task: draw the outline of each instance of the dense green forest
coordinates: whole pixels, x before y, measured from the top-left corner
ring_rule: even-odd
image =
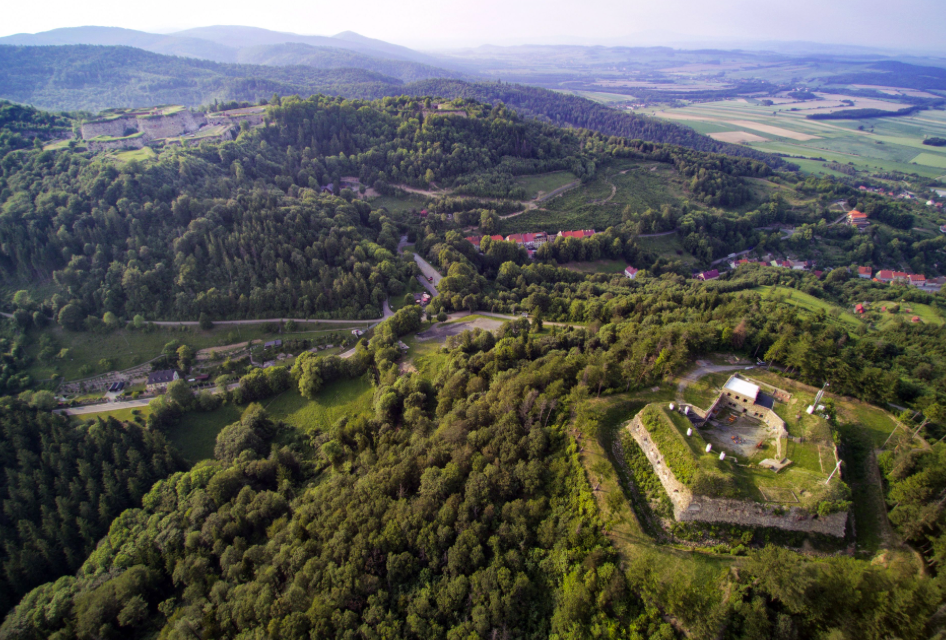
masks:
[[[695,197],[713,204],[739,204],[748,196],[739,176],[764,176],[771,170],[752,160],[702,154],[678,147],[607,138],[583,131],[564,131],[521,117],[506,108],[459,102],[469,117],[421,116],[427,102],[389,98],[372,104],[315,97],[310,100],[287,99],[269,109],[272,126],[243,133],[237,141],[193,149],[165,151],[156,163],[115,165],[95,155],[73,150],[12,152],[3,159],[0,187],[0,271],[24,281],[52,278],[62,291],[44,300],[33,300],[22,311],[40,312],[73,329],[94,328],[106,311],[129,320],[140,313],[148,319],[262,317],[277,315],[378,318],[384,298],[402,293],[414,265],[395,257],[398,235],[393,219],[346,191],[338,197],[318,193],[322,187],[333,183],[337,192],[342,176],[355,174],[363,183],[383,190],[390,182],[424,186],[433,181],[476,196],[508,197],[515,194],[514,175],[566,169],[582,177],[594,176],[596,162],[612,156],[670,162],[688,179]]]
[[[48,414],[48,406],[33,409],[21,402],[8,397],[0,400],[0,438],[4,472],[1,483],[0,541],[3,551],[0,561],[0,608],[8,610],[29,590],[58,576],[75,572],[109,529],[113,519],[126,509],[137,507],[154,482],[180,469],[182,464],[178,453],[170,448],[162,436],[134,425],[125,426],[112,419],[77,428],[67,418]]]
[[[235,141],[161,150],[148,161],[68,147],[45,151],[31,143],[0,158],[0,263],[12,316],[0,324],[0,436],[6,439],[0,515],[2,640],[256,638],[720,638],[724,640],[942,638],[944,519],[946,404],[946,326],[935,322],[869,321],[842,311],[854,304],[892,300],[927,307],[930,317],[946,313],[943,295],[865,280],[843,265],[825,274],[744,265],[711,283],[692,278],[682,250],[706,264],[737,249],[756,247],[800,254],[829,244],[840,260],[890,259],[934,270],[946,238],[913,236],[916,209],[853,189],[847,181],[779,173],[763,158],[722,155],[684,146],[555,125],[484,96],[456,99],[439,115],[433,98],[386,97],[371,102],[324,96],[268,98],[267,126],[242,130]],[[603,496],[588,471],[587,448],[644,405],[644,395],[671,392],[695,360],[729,354],[766,359],[781,376],[818,387],[830,378],[832,398],[905,406],[903,436],[879,457],[878,503],[886,500],[895,533],[920,553],[897,546],[853,549],[861,532],[833,542],[773,530],[708,525],[684,539],[623,539],[601,507],[635,500],[634,487]],[[259,368],[244,360],[219,362],[216,394],[177,381],[133,419],[77,422],[49,413],[58,403],[52,392],[30,390],[28,351],[55,357],[53,337],[114,332],[128,321],[131,341],[153,319],[201,319],[277,317],[378,318],[387,299],[401,307],[342,356],[303,350],[290,365]],[[568,170],[582,188],[634,164],[670,173],[680,198],[656,209],[624,209],[619,222],[585,239],[557,238],[530,256],[513,242],[483,239],[478,252],[458,224],[496,225],[496,208],[524,197],[523,177]],[[800,507],[811,518],[850,507],[875,455],[860,425],[831,418],[825,423],[844,463],[842,482],[807,492]],[[415,334],[451,311],[516,315],[493,331],[463,331],[438,346]],[[433,185],[453,190],[428,217],[362,200],[359,185],[387,194]],[[163,434],[219,419],[213,457],[187,468]],[[424,312],[407,292],[419,268],[398,246],[402,235],[444,275]],[[876,221],[867,233],[829,226],[829,203],[843,197]],[[638,277],[581,273],[559,265],[597,259],[640,265]],[[364,397],[319,426],[305,423],[338,398],[340,386],[364,388]],[[56,129],[71,121],[27,110],[12,111],[9,121]],[[657,252],[641,234],[676,231],[679,253]],[[168,343],[160,368],[194,359],[190,347]],[[288,398],[305,406],[307,419],[276,412]],[[710,498],[731,495],[725,483],[701,483]],[[604,457],[591,466],[599,479],[615,471]],[[811,199],[793,206],[776,186]],[[771,227],[782,222],[797,226],[789,237]],[[673,136],[676,128],[646,130],[652,137]]]
[[[527,319],[507,324],[495,334],[471,331],[451,339],[435,378],[398,373],[394,340],[419,324],[420,308],[410,306],[385,323],[338,376],[368,375],[374,387],[372,408],[340,420],[329,429],[273,440],[281,428],[256,404],[218,435],[217,458],[157,483],[138,508],[125,511],[75,577],[65,577],[33,590],[2,624],[0,638],[185,637],[477,637],[674,638],[682,630],[699,637],[750,638],[790,637],[925,638],[938,628],[931,617],[941,601],[939,582],[892,566],[839,557],[818,559],[772,548],[759,551],[707,593],[696,593],[692,575],[662,572],[659,553],[622,561],[609,541],[569,429],[595,434],[594,396],[649,386],[681,368],[690,358],[721,349],[749,349],[797,332],[834,344],[828,320],[801,316],[796,308],[777,300],[767,303],[736,293],[742,282],[705,284],[675,280],[582,282],[574,295],[550,272],[555,299],[568,299],[593,325],[542,332]],[[309,385],[314,368],[306,363],[293,374],[300,387]],[[531,284],[533,300],[541,301],[540,284]]]
[[[395,93],[391,89],[402,84],[400,80],[362,69],[320,69],[309,66],[267,66],[247,64],[229,64],[157,54],[134,48],[79,45],[40,47],[5,46],[0,46],[0,97],[48,109],[97,111],[113,107],[138,107],[156,104],[181,104],[195,106],[213,101],[244,100],[255,102],[274,93],[309,95],[316,93],[362,98],[371,98]]]

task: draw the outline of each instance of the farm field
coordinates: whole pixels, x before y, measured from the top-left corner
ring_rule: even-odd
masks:
[[[855,108],[899,109],[905,105],[880,100],[819,93],[820,101],[792,102],[763,106],[756,101],[732,100],[695,104],[679,108],[668,108],[657,112],[656,116],[692,126],[695,130],[723,141],[741,144],[760,150],[814,159],[819,158],[844,164],[851,162],[859,169],[907,172],[933,178],[941,176],[946,168],[946,151],[921,144],[925,136],[946,136],[946,115],[937,111],[923,111],[907,117],[823,121],[806,119],[807,114],[836,111],[841,99],[853,99]],[[825,173],[824,168],[812,163],[806,163],[803,169]]]

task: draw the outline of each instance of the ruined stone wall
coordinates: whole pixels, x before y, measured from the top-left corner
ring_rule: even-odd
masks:
[[[146,141],[143,136],[133,138],[121,139],[109,141],[87,141],[87,145],[91,151],[98,151],[114,149],[139,149],[144,147]]]
[[[169,115],[138,118],[138,128],[150,139],[157,139],[183,135],[183,134],[196,132],[206,120],[203,114],[195,114],[188,110],[184,110]]]
[[[132,129],[138,132],[138,120],[134,117],[125,117],[101,122],[93,122],[82,124],[80,129],[82,138],[87,140],[99,136],[123,137],[126,129]]]
[[[254,113],[227,115],[223,114],[210,114],[205,118],[209,124],[216,125],[233,125],[238,126],[242,121],[246,121],[251,126],[263,125],[265,115],[264,111],[259,113]]]
[[[848,517],[847,512],[836,513],[825,517],[814,517],[798,507],[786,508],[784,513],[778,514],[774,505],[746,501],[694,496],[687,486],[679,481],[665,462],[659,450],[641,421],[639,414],[626,426],[647,457],[673,505],[674,517],[679,522],[693,521],[718,522],[757,527],[772,527],[787,530],[825,534],[840,538],[844,536]]]

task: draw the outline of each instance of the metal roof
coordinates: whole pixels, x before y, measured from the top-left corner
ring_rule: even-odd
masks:
[[[755,399],[759,392],[760,388],[756,385],[741,379],[734,376],[727,381],[725,388],[741,395]]]

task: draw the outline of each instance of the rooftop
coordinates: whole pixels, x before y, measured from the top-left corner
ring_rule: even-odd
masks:
[[[749,382],[733,376],[727,382],[724,386],[724,388],[744,396],[753,398],[754,399],[759,395],[760,387]]]

